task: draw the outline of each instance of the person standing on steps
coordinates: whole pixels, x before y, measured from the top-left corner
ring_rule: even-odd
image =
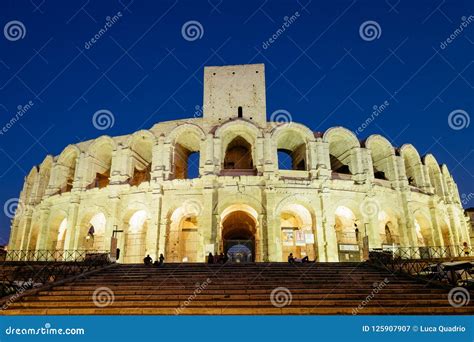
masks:
[[[214,262],[214,257],[211,251],[208,256],[208,258],[207,263],[209,264],[213,264]]]

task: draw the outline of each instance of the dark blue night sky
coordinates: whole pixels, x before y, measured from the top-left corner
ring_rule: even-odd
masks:
[[[474,3],[470,1],[382,1],[309,1],[206,1],[136,1],[124,0],[98,1],[2,0],[0,6],[0,24],[2,29],[13,21],[20,21],[19,32],[2,30],[0,37],[0,128],[5,126],[15,115],[18,107],[32,102],[33,106],[13,125],[0,133],[0,208],[10,199],[18,197],[25,176],[34,165],[40,164],[47,154],[57,155],[69,144],[95,138],[103,134],[118,135],[131,133],[141,128],[149,128],[158,122],[195,116],[196,106],[202,105],[203,66],[254,63],[266,63],[267,114],[282,109],[288,111],[294,121],[304,123],[316,132],[340,125],[355,131],[372,113],[374,106],[388,105],[359,136],[361,140],[374,133],[381,133],[397,147],[407,143],[414,143],[421,155],[432,152],[440,164],[446,163],[458,184],[465,208],[474,206],[473,123],[467,124],[474,112]],[[100,109],[110,110],[116,119],[113,127],[104,131],[97,130],[92,123],[93,114]],[[201,36],[194,40],[183,39],[182,26],[192,19],[202,26]],[[0,245],[7,242],[10,219],[0,210]],[[365,35],[359,28],[368,21],[375,22],[375,36]],[[91,45],[90,40],[115,15],[112,26]],[[267,41],[292,17],[291,24],[271,44]],[[448,117],[454,110],[458,120],[449,122]]]

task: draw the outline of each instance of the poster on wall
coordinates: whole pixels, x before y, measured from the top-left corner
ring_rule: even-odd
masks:
[[[314,234],[312,233],[305,233],[305,240],[306,244],[314,244]]]
[[[294,234],[293,229],[283,229],[282,232],[283,245],[286,246],[293,246],[294,244]]]
[[[305,246],[306,242],[305,241],[305,233],[302,231],[297,231],[295,232],[296,246]]]

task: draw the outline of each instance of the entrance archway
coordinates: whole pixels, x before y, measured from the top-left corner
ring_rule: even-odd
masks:
[[[256,219],[250,214],[243,210],[235,210],[225,216],[222,222],[222,235],[223,249],[224,253],[228,255],[230,261],[235,262],[251,262],[255,261],[256,253],[255,232],[256,234]]]

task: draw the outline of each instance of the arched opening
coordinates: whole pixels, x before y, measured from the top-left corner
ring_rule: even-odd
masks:
[[[302,258],[306,256],[311,260],[315,260],[315,240],[312,228],[313,225],[311,213],[303,206],[298,204],[292,204],[284,207],[281,212],[280,217],[281,238],[282,250],[282,261],[286,261],[291,252],[295,258]]]
[[[414,222],[417,240],[418,247],[423,247],[432,246],[432,232],[431,234],[432,229],[430,221],[424,214],[418,212],[414,214]]]
[[[148,137],[144,135],[135,137],[130,148],[131,156],[131,177],[129,181],[131,186],[137,186],[144,182],[149,182],[151,178],[152,158],[153,141]]]
[[[172,162],[173,164],[173,179],[189,179],[198,178],[200,175],[200,155],[201,141],[198,135],[192,132],[184,132],[179,135],[175,142],[173,149],[174,149]]]
[[[400,245],[400,236],[398,222],[398,217],[391,212],[391,210],[381,210],[378,214],[378,223],[379,227],[380,239],[382,244],[382,248],[389,249]]]
[[[197,218],[198,210],[195,210],[193,202],[185,202],[184,205],[178,208],[171,213],[168,220],[166,243],[166,257],[168,261],[175,262],[197,262],[201,261],[200,249],[202,245]]]
[[[125,231],[125,237],[124,252],[123,263],[141,263],[145,255],[146,250],[147,214],[145,210],[139,210],[132,215],[128,221],[128,225]]]
[[[279,169],[286,170],[307,170],[307,151],[306,144],[304,140],[300,134],[290,129],[282,133],[278,136],[277,147],[278,165]]]
[[[108,141],[97,141],[92,147],[90,153],[89,151],[90,158],[89,158],[91,174],[92,181],[88,187],[89,188],[103,188],[109,186],[111,172],[113,147]]]
[[[401,154],[403,157],[405,167],[405,171],[406,175],[409,185],[417,187],[421,187],[423,184],[423,179],[421,165],[421,159],[418,153],[415,148],[410,145],[407,145],[401,148]]]
[[[241,170],[253,170],[254,166],[252,158],[252,147],[243,137],[237,136],[228,144],[226,149],[224,161],[224,169]]]
[[[444,195],[443,194],[442,177],[440,168],[438,164],[432,155],[429,155],[425,157],[425,164],[427,165],[429,174],[430,183],[434,190],[434,193],[440,196]]]
[[[395,180],[395,170],[396,166],[393,159],[394,154],[394,150],[390,143],[383,138],[379,136],[373,136],[367,140],[367,147],[370,149],[374,174],[374,178],[382,180]]]
[[[333,177],[337,178],[341,175],[346,175],[341,178],[350,178],[347,177],[356,173],[354,162],[355,149],[360,146],[359,142],[355,136],[351,132],[341,128],[334,128],[325,133],[323,140],[327,142],[329,145],[330,164],[333,175]]]
[[[55,249],[59,251],[63,250],[64,248],[66,234],[67,228],[67,222],[68,224],[67,218],[64,218],[61,222],[59,226],[56,242],[56,245]]]
[[[50,179],[51,170],[52,166],[52,157],[48,156],[43,162],[40,166],[39,173],[39,184],[37,188],[37,190],[36,197],[38,202],[41,202],[41,200],[44,196],[46,193]]]
[[[347,207],[343,206],[338,206],[335,212],[335,229],[338,245],[339,261],[361,261],[360,244],[362,237],[362,233],[359,229],[356,217],[353,211]]]
[[[48,236],[47,242],[46,249],[51,250],[60,250],[64,249],[65,238],[66,234],[67,226],[67,214],[63,211],[58,211],[53,213],[49,222]]]
[[[180,225],[179,242],[179,257],[180,261],[185,262],[197,262],[198,256],[199,240],[197,219],[194,215],[190,217],[184,217],[181,221]]]
[[[105,244],[106,216],[102,213],[95,213],[90,219],[86,219],[82,228],[83,236],[80,237],[84,240],[83,244],[86,250],[94,250],[101,251],[105,250]]]
[[[58,173],[59,183],[57,187],[60,193],[70,192],[72,190],[74,181],[78,154],[77,150],[73,149],[66,149],[61,155],[58,160],[56,167],[55,167]]]
[[[27,248],[29,250],[36,250],[36,247],[38,239],[40,228],[39,224],[35,224],[33,225],[32,225]]]
[[[256,257],[255,246],[256,220],[251,214],[243,210],[236,210],[227,214],[222,221],[222,238],[223,250],[231,262],[254,262]]]

